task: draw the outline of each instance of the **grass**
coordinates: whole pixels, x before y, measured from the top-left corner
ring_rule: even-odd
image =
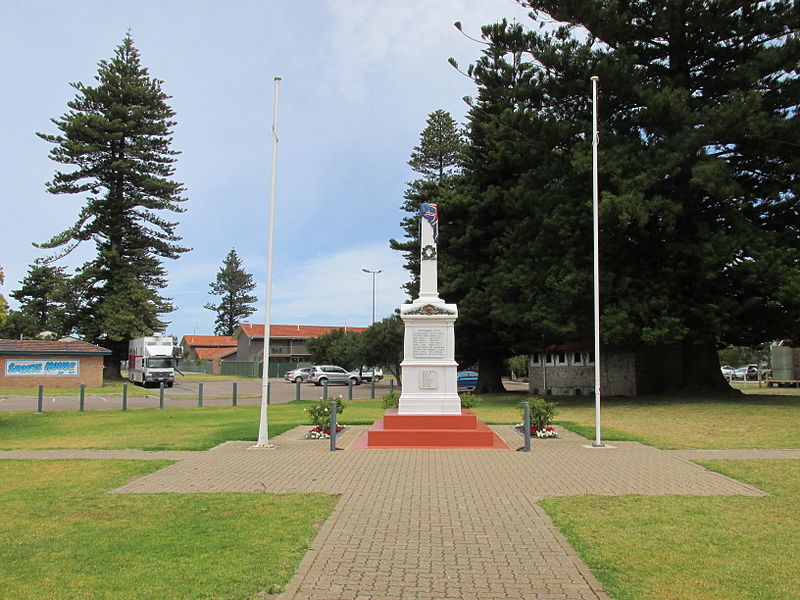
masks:
[[[800,448],[800,428],[796,426],[800,419],[800,396],[784,395],[746,395],[738,397],[712,397],[708,398],[647,396],[605,399],[601,407],[602,439],[621,441],[638,441],[665,449]],[[590,397],[563,396],[551,398],[559,406],[555,419],[557,423],[589,439],[595,437],[595,400]],[[513,394],[486,396],[474,410],[480,419],[493,424],[517,423],[521,421],[521,411],[515,406],[524,396]]]
[[[615,600],[792,600],[800,597],[800,460],[750,460],[746,461],[708,461],[700,464],[770,492],[773,496],[760,498],[740,497],[632,496],[583,496],[544,500],[541,504]]]
[[[290,578],[317,531],[315,526],[330,515],[336,498],[321,494],[162,494],[150,495],[106,494],[108,490],[169,464],[163,461],[10,461],[0,461],[0,559],[3,565],[0,599],[52,600],[83,600],[87,598],[154,600],[246,599],[261,591],[279,592]]]
[[[146,408],[123,411],[54,411],[43,413],[18,412],[0,413],[0,450],[29,449],[121,449],[134,448],[148,450],[206,450],[228,440],[256,440],[258,436],[260,406],[238,406],[240,407],[168,408],[164,409]],[[269,436],[275,436],[300,424],[311,423],[304,410],[312,401],[301,401],[270,406],[268,414]],[[378,399],[347,402],[345,412],[339,422],[347,424],[370,424],[383,413]]]
[[[138,448],[150,450],[204,450],[228,440],[256,440],[258,432],[258,406],[177,408],[157,409],[144,408],[121,411],[54,411],[42,413],[0,413],[0,449],[67,448]],[[645,397],[606,400],[602,407],[602,439],[637,441],[667,449],[694,448],[795,448],[800,446],[800,397],[747,395],[739,398],[712,399]],[[594,403],[591,398],[555,397],[558,404],[556,422],[590,439],[594,438]],[[516,404],[525,397],[515,393],[483,397],[481,403],[474,409],[480,419],[491,424],[514,424],[522,419]],[[268,411],[271,437],[298,425],[311,422],[303,411],[312,401],[295,401],[289,403],[272,405]],[[380,399],[348,401],[339,422],[349,425],[368,425],[383,415]]]

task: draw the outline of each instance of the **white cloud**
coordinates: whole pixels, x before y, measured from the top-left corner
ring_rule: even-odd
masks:
[[[384,269],[376,278],[376,319],[380,320],[390,314],[405,301],[405,295],[401,287],[408,278],[401,256],[388,248],[384,242],[366,245],[333,249],[330,254],[318,255],[306,260],[295,263],[290,270],[283,270],[276,274],[273,289],[272,319],[274,323],[367,326],[371,323],[372,300],[372,276],[361,269]]]

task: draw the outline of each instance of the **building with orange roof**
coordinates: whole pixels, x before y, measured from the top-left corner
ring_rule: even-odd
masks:
[[[272,324],[270,328],[269,360],[284,363],[298,363],[310,361],[311,356],[307,346],[307,339],[315,338],[339,329],[362,333],[368,328],[364,327],[346,327],[295,325],[280,325]],[[236,341],[237,351],[235,357],[231,356],[228,360],[235,360],[241,362],[263,362],[264,350],[264,336],[265,328],[264,324],[240,324],[233,333],[233,337]]]

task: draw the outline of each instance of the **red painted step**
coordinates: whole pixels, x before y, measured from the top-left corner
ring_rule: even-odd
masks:
[[[487,426],[477,418],[471,410],[462,409],[462,415],[397,415],[397,409],[389,409],[385,414],[384,419],[376,421],[370,429],[355,443],[354,448],[485,448],[509,449],[507,445]]]

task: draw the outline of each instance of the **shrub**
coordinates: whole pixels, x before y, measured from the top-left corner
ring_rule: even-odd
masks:
[[[336,400],[337,406],[337,419],[344,412],[346,405],[341,396],[333,398],[326,399],[321,399],[310,406],[306,410],[313,424],[321,429],[325,429],[329,427],[330,423],[331,409],[331,403]]]
[[[474,396],[470,394],[460,394],[460,403],[462,408],[466,409],[470,409],[478,405],[482,402],[482,397]]]
[[[530,402],[530,410],[531,426],[537,428],[537,430],[543,430],[549,426],[557,411],[556,403],[547,401],[540,397],[529,397],[519,403],[518,407],[522,413],[523,420],[524,418],[524,402]]]
[[[399,404],[400,394],[397,392],[390,392],[382,397],[382,403],[383,409],[398,408]]]

